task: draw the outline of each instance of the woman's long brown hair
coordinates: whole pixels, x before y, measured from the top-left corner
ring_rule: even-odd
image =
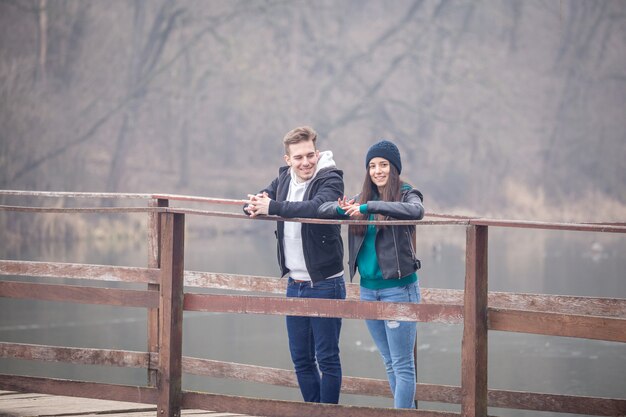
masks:
[[[391,164],[389,164],[390,170],[387,183],[383,189],[382,195],[379,194],[377,186],[372,181],[369,172],[369,167],[366,168],[365,177],[359,199],[359,204],[364,204],[372,200],[376,200],[392,202],[401,200],[401,191],[402,181],[396,168]],[[367,229],[367,225],[355,225],[351,227],[355,234],[363,235]],[[383,220],[388,217],[377,213],[374,220]],[[370,216],[361,214],[355,218],[365,220]]]

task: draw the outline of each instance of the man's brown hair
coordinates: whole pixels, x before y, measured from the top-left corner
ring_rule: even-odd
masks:
[[[285,148],[285,153],[289,156],[289,145],[311,140],[316,148],[317,132],[309,126],[302,126],[294,129],[290,131],[284,136],[283,141]]]

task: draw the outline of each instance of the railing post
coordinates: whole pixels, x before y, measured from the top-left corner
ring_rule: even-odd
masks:
[[[487,310],[488,300],[488,228],[484,226],[469,225],[467,229],[466,250],[466,268],[464,302],[464,325],[462,345],[462,394],[461,415],[467,417],[480,417],[487,416],[487,404],[488,386],[487,382],[488,338]]]
[[[182,364],[183,288],[184,262],[184,214],[176,213],[161,213],[161,237],[160,241],[161,265],[161,274],[159,312],[160,334],[159,367],[157,416],[174,417],[180,417],[181,400]]]
[[[151,212],[148,219],[148,268],[160,268],[160,217],[159,213]],[[148,353],[158,353],[159,349],[159,311],[157,307],[153,309],[148,309],[147,343]],[[148,386],[156,386],[157,382],[157,369],[152,369],[149,364],[148,369]],[[149,203],[149,207],[169,207],[169,200],[165,199],[152,199]],[[159,291],[161,286],[157,283],[150,283],[147,290],[154,291]]]
[[[415,379],[416,385],[418,382],[417,366],[418,364],[418,344],[419,332],[416,332],[416,337],[414,345],[413,353],[414,359]],[[417,246],[417,234],[415,229],[412,238],[413,250],[414,254]],[[416,397],[414,400],[415,409],[419,409],[419,405]],[[417,322],[416,325],[417,327]]]

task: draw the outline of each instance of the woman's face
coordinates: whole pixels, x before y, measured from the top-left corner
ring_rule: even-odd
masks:
[[[369,175],[372,182],[378,187],[379,193],[384,188],[388,181],[390,172],[390,164],[388,160],[380,157],[375,157],[370,160],[369,165]]]

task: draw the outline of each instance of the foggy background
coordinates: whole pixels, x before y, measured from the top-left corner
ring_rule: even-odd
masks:
[[[339,168],[344,169],[347,195],[358,192],[364,173],[364,156],[369,145],[384,137],[397,143],[402,153],[405,178],[424,193],[427,211],[509,218],[568,221],[624,221],[626,205],[626,2],[620,0],[386,1],[124,1],[0,0],[0,189],[112,192],[173,193],[238,199],[267,185],[283,162],[282,136],[297,125],[310,124],[319,132],[318,148],[333,151]]]
[[[398,143],[403,159],[403,177],[424,193],[426,211],[531,220],[624,222],[626,218],[626,0],[426,0],[178,1],[156,0],[0,0],[0,189],[181,194],[239,199],[268,185],[283,162],[282,136],[292,128],[308,123],[319,132],[318,148],[332,151],[344,175],[348,196],[359,191],[364,174],[366,148],[383,137]],[[626,249],[622,234],[490,228],[489,290],[625,298]],[[496,332],[490,333],[489,388],[623,398],[626,354],[622,343]],[[0,211],[0,259],[65,262],[146,267],[146,215],[62,215]],[[145,313],[123,308],[4,299],[0,300],[0,335],[3,341],[146,351]],[[276,277],[273,223],[186,216],[185,269]],[[291,369],[283,317],[208,315],[185,317],[185,355]],[[461,227],[418,227],[417,253],[423,262],[419,280],[425,288],[463,289],[465,233]],[[421,382],[459,385],[461,327],[421,324],[419,328],[418,374]],[[119,370],[2,360],[3,372],[132,384],[145,384],[145,370]],[[341,346],[347,375],[386,379],[385,371],[362,320],[344,320]],[[185,377],[185,389],[299,400],[299,391],[245,385]],[[33,205],[116,204],[97,200],[37,199]],[[29,204],[29,199],[0,196],[0,204]],[[511,410],[497,414],[516,417],[537,413]],[[342,402],[366,405],[365,400],[344,396]],[[391,406],[387,398],[376,403]]]

